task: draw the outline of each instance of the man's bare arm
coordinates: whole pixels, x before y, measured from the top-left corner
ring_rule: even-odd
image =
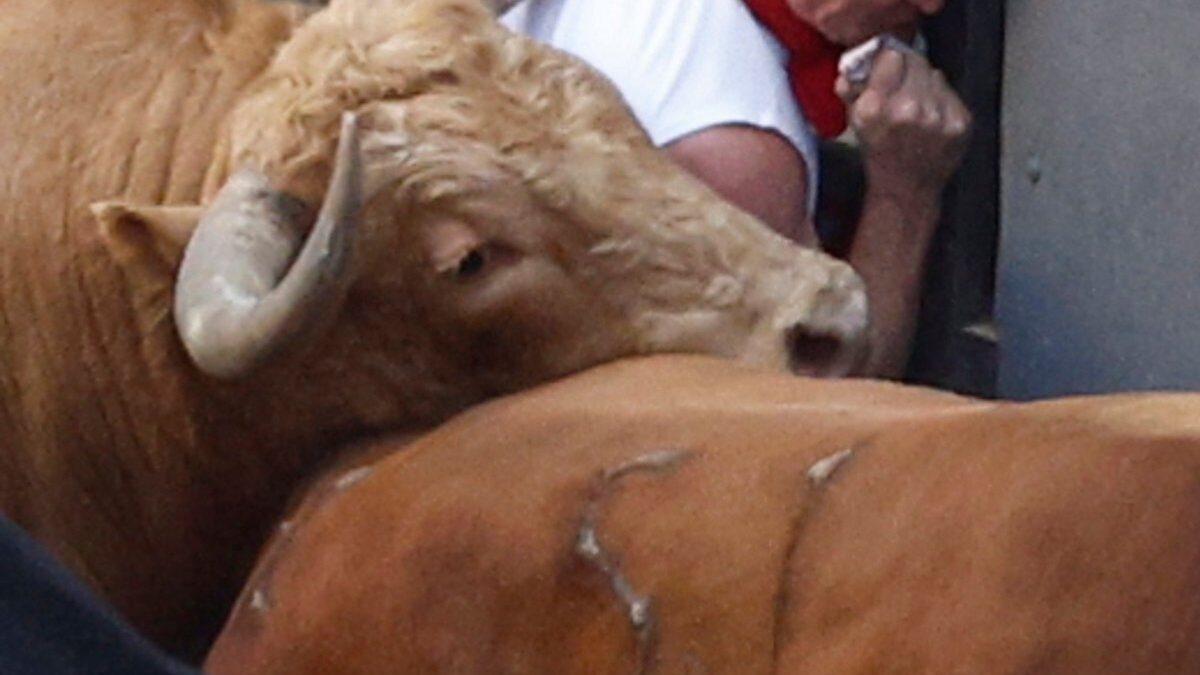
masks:
[[[972,117],[941,76],[918,54],[885,50],[877,58],[865,88],[856,88],[845,80],[839,81],[839,91],[850,106],[850,120],[862,144],[867,184],[863,210],[848,260],[865,279],[872,313],[871,337],[873,346],[864,374],[898,378],[907,363],[914,331],[927,252],[939,219],[941,192],[961,160]]]
[[[970,114],[942,78],[920,55],[885,51],[879,56],[865,88],[839,82],[839,90],[850,106],[851,121],[862,143],[868,186],[857,234],[849,252],[849,261],[865,279],[872,313],[871,354],[861,374],[886,377],[900,376],[907,361],[916,318],[927,251],[939,218],[941,191],[960,161],[970,124]],[[817,246],[815,230],[806,212],[808,182],[803,159],[787,140],[773,132],[741,125],[711,127],[666,145],[667,153],[726,198],[793,240],[808,246]]]
[[[780,233],[803,245],[814,247],[818,244],[815,231],[807,216],[808,182],[804,159],[788,140],[773,132],[745,125],[724,125],[703,129],[664,146],[667,153],[726,199],[758,218]]]

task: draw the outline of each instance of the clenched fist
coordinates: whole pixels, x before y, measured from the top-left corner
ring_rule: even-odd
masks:
[[[930,66],[924,57],[916,53],[885,49],[877,55],[869,78],[865,84],[856,85],[842,78],[837,82],[838,92],[848,105],[850,122],[862,145],[867,176],[872,189],[907,196],[930,196],[939,194],[962,159],[971,124],[971,115],[941,74]]]

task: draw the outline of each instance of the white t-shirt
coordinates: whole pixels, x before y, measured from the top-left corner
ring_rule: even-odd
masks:
[[[744,124],[778,132],[790,141],[804,158],[808,175],[809,213],[813,211],[817,189],[817,162],[816,139],[792,95],[786,70],[787,53],[766,29],[759,25],[741,0],[523,0],[500,18],[507,27],[580,57],[613,81],[655,143],[661,146],[705,128],[728,124]]]

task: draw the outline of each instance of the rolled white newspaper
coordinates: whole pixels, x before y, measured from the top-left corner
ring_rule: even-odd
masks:
[[[917,53],[916,49],[906,42],[890,34],[881,34],[845,52],[839,60],[839,73],[851,84],[861,85],[866,83],[870,77],[876,56],[884,49],[891,49],[902,52]]]

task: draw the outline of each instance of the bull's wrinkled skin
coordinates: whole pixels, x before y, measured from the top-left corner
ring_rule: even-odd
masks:
[[[376,431],[422,429],[480,400],[624,355],[666,351],[708,352],[766,366],[843,370],[856,359],[866,319],[861,282],[845,265],[791,246],[725,203],[654,151],[612,89],[583,65],[502,31],[484,5],[468,0],[334,0],[328,8],[246,0],[10,0],[0,16],[0,130],[0,509],[34,534],[149,635],[172,648],[188,644],[217,621],[286,495],[337,443]],[[188,362],[171,315],[176,267],[198,219],[236,170],[252,168],[299,205],[293,225],[303,231],[323,199],[342,116],[357,113],[365,200],[341,306],[311,315],[331,318],[280,353],[214,380]],[[788,350],[811,338],[839,349]],[[247,301],[231,290],[227,302]]]
[[[785,378],[702,357],[659,356],[611,364],[476,408],[416,440],[375,446],[374,457],[331,473],[280,529],[205,665],[211,675],[457,674],[602,675],[650,674],[779,675],[942,674],[1185,675],[1200,669],[1200,395],[1126,395],[1020,404],[984,402],[880,382]]]

